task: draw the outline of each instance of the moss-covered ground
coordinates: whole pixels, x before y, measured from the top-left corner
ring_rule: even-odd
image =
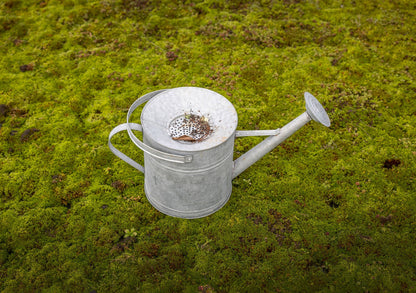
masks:
[[[416,30],[416,3],[412,0],[327,0],[237,1],[94,0],[3,0],[0,6],[0,291],[7,292],[336,292],[416,292]],[[135,99],[154,90],[180,86],[195,86],[209,88],[226,96],[235,106],[239,115],[239,129],[267,129],[281,127],[304,111],[303,91],[310,91],[323,103],[332,121],[329,129],[314,122],[310,123],[234,180],[232,197],[223,209],[208,217],[193,221],[164,216],[150,205],[144,194],[144,176],[112,154],[107,145],[108,133],[117,125],[125,122],[126,111]],[[141,163],[144,157],[123,132],[113,139],[117,147]],[[259,142],[262,138],[239,138],[235,144],[236,158]]]

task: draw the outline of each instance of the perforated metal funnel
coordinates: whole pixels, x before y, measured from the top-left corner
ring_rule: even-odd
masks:
[[[146,136],[159,144],[172,150],[191,151],[196,151],[208,149],[216,146],[222,143],[235,133],[238,121],[236,110],[233,106],[226,98],[219,94],[208,89],[193,87],[181,87],[167,90],[157,95],[148,102],[142,110],[141,119],[143,130]]]

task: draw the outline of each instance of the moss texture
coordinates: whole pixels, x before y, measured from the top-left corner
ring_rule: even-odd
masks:
[[[319,0],[246,1],[84,0],[5,0],[0,5],[0,289],[4,292],[306,292],[416,292],[415,214],[416,208],[416,5],[412,0],[375,1]],[[181,86],[196,86],[208,88],[223,94],[234,104],[239,115],[239,129],[267,129],[280,127],[304,111],[303,91],[310,91],[324,104],[333,123],[329,129],[314,123],[309,124],[233,181],[233,194],[226,206],[212,216],[196,220],[177,219],[160,214],[147,202],[143,188],[143,175],[114,156],[107,147],[107,137],[112,128],[125,121],[126,110],[137,97],[154,90]],[[125,133],[113,139],[116,146],[140,162],[144,158]],[[256,144],[260,138],[241,138],[236,141],[236,157]]]

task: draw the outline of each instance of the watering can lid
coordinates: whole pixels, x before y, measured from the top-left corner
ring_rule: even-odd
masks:
[[[232,104],[223,96],[213,91],[207,89],[196,87],[180,87],[167,90],[158,94],[154,97],[144,106],[141,116],[141,123],[143,127],[143,131],[147,137],[156,143],[172,150],[185,151],[199,151],[209,149],[219,145],[226,141],[230,136],[234,135],[238,122],[237,112]],[[169,126],[171,122],[179,117],[188,114],[194,114],[203,117],[207,120],[213,132],[203,141],[191,143],[186,143],[174,140],[169,132]]]

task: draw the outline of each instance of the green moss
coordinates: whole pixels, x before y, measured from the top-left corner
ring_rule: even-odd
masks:
[[[414,251],[416,169],[415,38],[415,5],[409,0],[388,1],[200,1],[177,3],[161,0],[79,1],[10,1],[0,4],[0,105],[0,137],[0,290],[7,292],[35,291],[104,292],[271,292],[350,291],[387,292],[416,291]],[[153,90],[181,86],[205,87],[223,94],[235,105],[239,116],[239,129],[268,129],[281,127],[304,111],[303,91],[308,91],[316,95],[326,108],[332,121],[329,130],[313,122],[303,128],[233,181],[233,193],[227,205],[212,216],[195,220],[176,219],[161,214],[150,205],[144,193],[143,175],[112,155],[107,146],[108,135],[112,128],[124,122],[127,109],[137,97]],[[143,165],[143,156],[124,132],[113,139],[114,144]],[[235,159],[259,142],[262,138],[238,138],[235,143]],[[137,113],[132,120],[140,121]]]

